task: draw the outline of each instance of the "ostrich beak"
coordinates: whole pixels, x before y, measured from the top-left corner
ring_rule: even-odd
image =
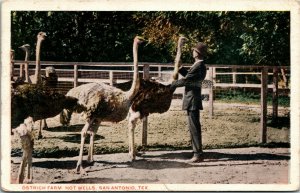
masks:
[[[135,37],[135,41],[138,41],[138,44],[140,44],[140,45],[145,45],[145,43],[147,43],[148,41],[145,38],[141,36],[137,36]],[[147,44],[146,45],[147,45]]]
[[[182,40],[185,42],[188,42],[190,40],[184,36],[181,35],[180,38]]]

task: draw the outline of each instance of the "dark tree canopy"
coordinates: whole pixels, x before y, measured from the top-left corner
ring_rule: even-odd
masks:
[[[48,37],[43,43],[41,60],[58,61],[98,62],[102,61],[109,62],[127,62],[132,61],[132,44],[134,36],[141,35],[148,39],[148,43],[140,51],[140,61],[155,62],[173,62],[176,51],[176,43],[178,36],[182,34],[189,38],[189,45],[185,46],[182,61],[188,63],[192,62],[191,49],[192,45],[199,41],[205,42],[209,46],[208,63],[212,64],[275,65],[290,65],[290,12],[220,12],[184,12],[180,11],[156,12],[143,12],[103,11],[99,12],[85,11],[76,12],[46,11],[12,11],[11,16],[12,49],[16,50],[16,59],[23,60],[24,54],[18,47],[27,43],[31,45],[31,60],[35,59],[36,34],[40,31],[46,32]]]

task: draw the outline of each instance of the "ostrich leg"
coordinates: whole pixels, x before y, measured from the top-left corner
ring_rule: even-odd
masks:
[[[42,119],[41,121],[40,119],[40,123],[38,135],[38,139],[42,139],[42,137],[43,139],[42,130],[47,129],[48,129],[48,128],[47,124],[46,119]]]
[[[24,179],[24,174],[25,168],[27,164],[28,154],[28,150],[27,152],[25,148],[24,150],[24,148],[22,145],[23,152],[22,159],[18,173],[17,182],[18,183],[20,184],[23,183]],[[21,139],[21,143],[23,144],[25,139],[23,138],[27,136],[22,136]]]
[[[32,154],[34,146],[34,142],[32,139],[30,142],[30,147],[28,151],[28,156],[27,171],[27,179],[28,181],[26,182],[31,183],[32,183],[33,177],[32,161]]]
[[[91,163],[95,160],[93,158],[94,152],[94,142],[95,134],[96,134],[98,129],[100,125],[100,122],[96,120],[90,128],[89,135],[90,133],[90,143],[88,153],[87,161],[90,163]]]
[[[129,156],[131,160],[131,161],[135,160],[136,156],[135,144],[134,139],[134,132],[136,125],[136,124],[140,117],[140,112],[135,112],[130,109],[129,114],[128,129],[129,147]]]
[[[76,173],[79,173],[84,174],[85,172],[82,166],[83,152],[84,144],[87,133],[87,132],[90,128],[92,125],[94,120],[92,118],[91,120],[87,120],[87,121],[84,126],[81,132],[81,143],[79,157],[76,168]]]
[[[43,118],[42,122],[43,122],[42,126],[42,130],[47,129],[48,129],[47,123],[45,118],[44,120]]]
[[[32,163],[32,157],[33,145],[33,141],[29,135],[25,135],[20,137],[21,139],[22,146],[23,152],[22,160],[20,166],[18,174],[17,182],[19,183],[23,183],[24,179],[24,173],[26,165],[27,165],[28,171],[27,178],[28,182],[31,182],[32,178],[31,179],[32,175],[30,172],[30,170]]]

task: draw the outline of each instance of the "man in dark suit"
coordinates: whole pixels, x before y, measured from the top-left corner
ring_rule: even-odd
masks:
[[[203,81],[206,75],[206,67],[203,60],[206,54],[207,48],[205,44],[199,41],[193,49],[193,57],[195,60],[195,62],[188,71],[183,67],[179,68],[179,72],[183,77],[182,79],[175,81],[170,86],[174,88],[186,86],[185,87],[183,102],[183,110],[187,110],[188,122],[189,130],[190,130],[193,152],[193,156],[188,162],[192,163],[199,162],[203,161],[202,140],[200,118],[200,114],[199,110],[203,110],[202,102],[201,97],[201,81]]]

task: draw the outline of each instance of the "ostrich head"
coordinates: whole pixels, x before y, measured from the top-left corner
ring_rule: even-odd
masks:
[[[26,125],[28,131],[31,131],[29,132],[33,131],[34,127],[34,122],[32,117],[29,117],[24,120],[24,124]]]
[[[172,76],[173,80],[178,80],[178,74],[180,62],[180,60],[182,52],[182,48],[183,46],[188,40],[187,38],[181,35],[178,39],[177,46],[177,53],[175,58],[174,67],[173,78]]]
[[[186,37],[182,36],[180,36],[178,40],[178,46],[183,47],[183,46],[188,40]]]
[[[134,39],[134,43],[139,44],[139,45],[143,43],[144,41],[145,43],[145,39],[144,38],[140,36],[136,36]]]
[[[47,77],[49,77],[51,75],[56,74],[55,68],[52,66],[47,67],[45,68],[46,76]]]
[[[30,47],[30,45],[29,44],[25,44],[19,47],[19,48],[26,52],[27,51],[29,51]]]
[[[39,32],[37,36],[37,39],[43,41],[41,40],[45,40],[46,35],[47,36],[45,32]]]
[[[130,101],[132,100],[138,91],[140,87],[139,73],[138,70],[138,49],[139,45],[145,41],[145,39],[140,36],[136,36],[134,39],[133,44],[133,59],[134,71],[132,84],[130,90],[129,89],[126,93],[126,98]]]

